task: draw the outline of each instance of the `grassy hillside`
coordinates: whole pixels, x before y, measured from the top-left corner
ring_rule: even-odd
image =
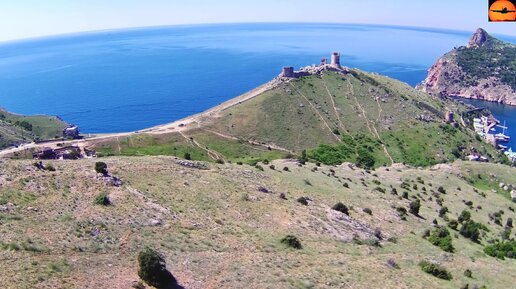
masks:
[[[372,159],[375,167],[401,162],[418,166],[425,166],[460,158],[474,150],[490,156],[496,161],[500,156],[491,146],[477,140],[472,131],[463,127],[455,128],[443,121],[446,110],[453,110],[457,116],[466,108],[455,102],[433,98],[398,81],[385,77],[356,70],[343,74],[326,70],[320,75],[314,75],[279,83],[274,88],[244,102],[221,111],[217,115],[201,118],[181,133],[172,133],[167,136],[145,135],[138,134],[125,138],[114,139],[97,144],[96,148],[105,155],[125,155],[158,154],[182,156],[184,150],[190,150],[197,160],[220,159],[240,161],[277,158],[289,153],[300,155],[303,150],[308,150],[309,158],[329,164],[335,164],[347,161],[354,162],[361,159]]]
[[[500,238],[507,220],[516,218],[515,207],[504,191],[493,192],[489,182],[516,184],[516,170],[502,165],[461,162],[423,170],[399,166],[384,168],[371,172],[344,165],[337,167],[317,166],[311,163],[301,167],[290,161],[273,161],[274,170],[262,163],[263,171],[247,165],[209,163],[206,170],[185,167],[172,157],[110,157],[104,159],[111,174],[123,179],[122,187],[111,186],[96,177],[93,160],[52,162],[55,171],[37,170],[30,161],[0,160],[0,288],[130,288],[132,282],[138,280],[137,253],[148,245],[164,254],[170,271],[185,288],[458,288],[466,284],[505,289],[516,277],[516,260],[491,257],[484,253],[485,246]],[[461,234],[461,224],[454,230],[448,226],[465,210],[469,211],[474,222],[484,226],[488,231],[480,230],[479,242],[474,242]],[[432,243],[435,227],[434,221],[448,229],[453,252],[447,252]],[[452,275],[451,281],[439,279],[422,271],[418,265],[423,260],[438,263]],[[280,241],[287,235],[295,235],[303,245],[301,250],[288,248]],[[95,198],[107,192],[111,206],[95,205]],[[349,216],[330,208],[340,201],[349,209]],[[421,205],[418,216],[408,212],[417,199]],[[297,202],[300,197],[308,198],[307,206]],[[465,270],[471,270],[471,278],[464,275]],[[488,184],[480,183],[476,179],[489,180]],[[426,230],[430,230],[430,237],[423,238]]]
[[[5,148],[9,146],[36,140],[54,139],[56,137],[62,137],[62,131],[67,125],[66,123],[56,117],[50,116],[23,116],[10,113],[4,110],[0,109],[0,149]]]

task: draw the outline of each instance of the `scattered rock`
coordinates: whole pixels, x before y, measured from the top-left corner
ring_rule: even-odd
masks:
[[[184,167],[192,168],[197,169],[203,170],[207,170],[209,169],[207,165],[203,164],[204,163],[190,161],[182,160],[178,160],[177,163],[178,164]]]
[[[150,219],[149,221],[149,225],[152,226],[158,226],[162,225],[162,220],[160,219]]]
[[[98,174],[96,178],[98,180],[103,181],[109,185],[113,186],[118,187],[122,186],[123,182],[121,179],[115,176],[108,175]]]
[[[131,285],[132,288],[139,289],[144,289],[147,287],[144,284],[139,281],[133,281]]]

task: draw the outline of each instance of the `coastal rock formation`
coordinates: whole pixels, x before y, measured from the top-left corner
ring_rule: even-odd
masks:
[[[499,40],[491,36],[484,30],[479,28],[472,36],[467,46],[462,46],[454,49],[439,59],[429,70],[427,78],[417,88],[423,91],[443,96],[454,96],[491,101],[512,105],[516,105],[516,58],[516,46]]]

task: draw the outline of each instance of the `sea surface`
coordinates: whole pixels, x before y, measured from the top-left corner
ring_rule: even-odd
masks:
[[[101,133],[131,131],[169,122],[200,112],[252,89],[278,75],[282,66],[300,67],[319,63],[322,57],[330,57],[331,52],[338,51],[342,54],[341,61],[343,65],[391,76],[414,86],[425,78],[427,70],[437,58],[454,47],[466,44],[472,32],[366,25],[322,24],[224,24],[146,28],[84,33],[27,40],[0,44],[0,106],[15,113],[58,115],[66,121],[80,126],[82,133]],[[501,107],[500,111],[507,111],[507,120],[516,120],[515,110]],[[516,42],[516,38],[498,36],[504,40]]]

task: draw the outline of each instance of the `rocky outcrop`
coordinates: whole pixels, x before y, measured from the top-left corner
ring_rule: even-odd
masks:
[[[488,35],[489,36],[487,32],[481,28],[478,28],[474,34],[472,36],[467,46],[469,48],[473,48],[482,46],[488,39]]]
[[[511,59],[515,58],[507,53],[514,53],[516,46],[498,40],[491,36],[484,29],[478,29],[472,36],[467,47],[460,47],[453,50],[442,57],[429,69],[427,78],[416,88],[426,92],[443,96],[457,96],[465,98],[478,99],[513,105],[516,105],[516,90],[514,86],[514,77],[510,75],[515,73],[512,69],[513,62],[508,63],[499,61],[499,58],[505,57]]]

